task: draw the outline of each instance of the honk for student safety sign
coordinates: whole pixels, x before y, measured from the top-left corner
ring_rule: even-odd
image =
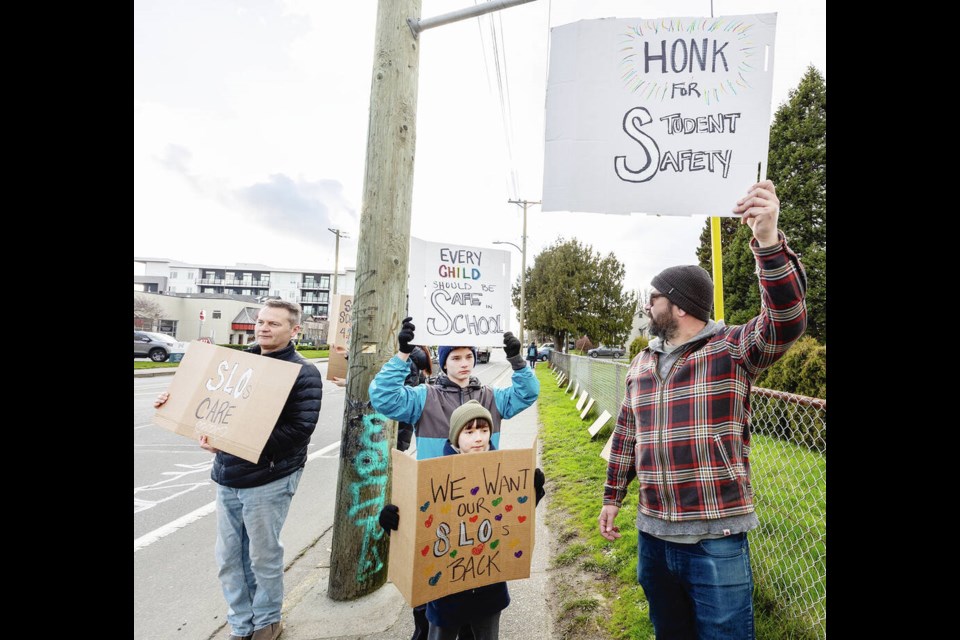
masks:
[[[536,498],[533,484],[536,460],[536,445],[530,449],[512,449],[473,454],[458,454],[418,461],[396,450],[392,451],[393,474],[392,478],[393,500],[399,509],[399,529],[391,533],[388,578],[399,590],[410,606],[417,606],[443,596],[494,583],[529,577],[534,543]]]
[[[169,400],[157,410],[153,421],[161,427],[197,441],[201,435],[207,435],[210,445],[256,464],[303,365],[194,341],[187,350],[168,389]]]
[[[586,20],[553,28],[546,102],[545,151],[542,210],[614,213],[644,212],[657,214],[731,216],[734,205],[767,169],[776,13],[740,16]]]

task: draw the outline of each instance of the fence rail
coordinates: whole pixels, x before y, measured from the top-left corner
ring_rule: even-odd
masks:
[[[762,600],[762,606],[775,616],[803,630],[806,637],[825,638],[826,569],[826,400],[755,387],[751,394],[751,482],[760,525],[750,536],[752,568],[756,587],[754,600]],[[597,413],[607,410],[616,419],[625,394],[628,364],[553,352],[549,361],[594,398]]]

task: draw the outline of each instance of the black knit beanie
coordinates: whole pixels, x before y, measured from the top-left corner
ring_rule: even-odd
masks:
[[[708,322],[713,303],[713,282],[707,271],[697,265],[684,265],[667,268],[652,279],[651,284],[670,301],[688,313],[701,320]]]

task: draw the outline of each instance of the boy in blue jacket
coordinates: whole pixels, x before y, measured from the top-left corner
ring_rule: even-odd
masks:
[[[506,582],[499,582],[452,594],[427,603],[426,616],[430,623],[427,640],[456,640],[460,627],[470,624],[475,640],[497,640],[499,636],[499,622],[502,610],[509,605],[510,600]],[[469,400],[454,411],[450,421],[448,439],[443,448],[443,455],[468,454],[497,450],[491,442],[492,414],[476,400]],[[389,503],[382,509],[379,519],[380,524],[388,533],[399,526],[399,508]],[[537,505],[544,495],[544,475],[538,467],[534,474],[534,485]]]
[[[442,456],[448,439],[450,420],[454,411],[467,401],[474,399],[491,413],[491,442],[494,447],[499,446],[501,420],[511,418],[536,402],[540,388],[539,382],[520,354],[521,343],[510,331],[504,334],[504,350],[513,370],[511,386],[496,389],[483,385],[472,375],[476,360],[476,348],[471,346],[441,346],[438,351],[438,363],[441,370],[434,384],[422,384],[415,387],[404,387],[404,381],[410,370],[408,361],[414,348],[414,325],[410,316],[404,320],[398,336],[399,352],[386,362],[369,385],[369,397],[374,410],[397,422],[413,424],[417,441],[416,458],[420,460]],[[411,640],[426,640],[428,626],[423,607],[413,609],[415,630]],[[470,640],[469,631],[465,630],[460,640]]]

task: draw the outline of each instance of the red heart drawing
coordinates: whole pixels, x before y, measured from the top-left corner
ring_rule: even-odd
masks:
[[[505,505],[504,509],[508,512],[512,511],[513,506],[508,504],[509,505]]]
[[[425,527],[429,528],[432,524],[434,517],[432,513],[425,522],[424,525]]]
[[[427,544],[421,551],[422,556],[427,556],[430,547]]]
[[[521,524],[522,523],[528,518],[525,516],[518,516],[518,520]]]
[[[484,549],[484,545],[485,544],[481,543],[472,549],[472,554],[475,555],[480,555]]]
[[[478,518],[478,515],[475,515],[471,517],[470,516],[469,521],[472,523],[476,522]]]

